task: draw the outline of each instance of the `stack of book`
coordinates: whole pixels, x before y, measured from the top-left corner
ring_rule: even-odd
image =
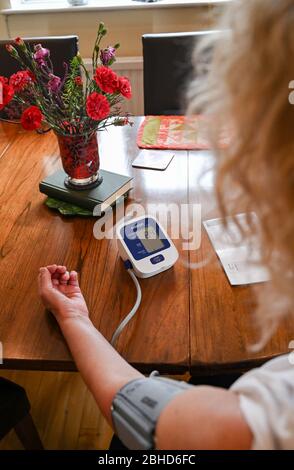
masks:
[[[132,187],[132,178],[130,177],[103,170],[100,170],[100,174],[103,178],[102,183],[96,188],[80,191],[69,189],[64,185],[64,180],[66,176],[64,170],[60,170],[41,181],[39,186],[40,192],[45,194],[51,199],[62,201],[92,212],[95,207],[95,214],[99,214],[99,208],[101,213],[108,207],[113,205],[120,199],[127,196]]]

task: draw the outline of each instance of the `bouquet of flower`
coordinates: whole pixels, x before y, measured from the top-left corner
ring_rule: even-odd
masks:
[[[6,47],[8,51],[21,65],[22,70],[14,74],[9,79],[0,75],[0,91],[2,91],[2,102],[0,99],[0,109],[17,102],[21,110],[21,123],[24,129],[42,132],[52,129],[59,135],[82,135],[89,134],[113,124],[118,125],[130,124],[128,116],[122,118],[119,104],[124,98],[131,99],[131,86],[127,77],[119,76],[111,69],[119,44],[102,49],[100,44],[107,31],[103,23],[100,23],[93,51],[92,60],[93,73],[91,77],[79,53],[71,60],[70,64],[64,63],[64,76],[60,77],[54,74],[49,50],[40,44],[35,45],[33,49],[20,38],[15,38],[14,45],[8,44]]]

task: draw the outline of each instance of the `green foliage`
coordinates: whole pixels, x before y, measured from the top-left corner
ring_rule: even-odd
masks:
[[[80,63],[79,57],[76,56],[71,60],[70,65],[68,76],[65,82],[64,88],[62,96],[66,112],[70,120],[75,119],[77,115],[80,115],[84,102],[84,96],[83,87],[75,83],[76,78],[81,76]]]
[[[93,50],[92,59],[92,73],[94,74],[98,64],[100,48],[100,43],[103,38],[107,34],[107,30],[103,22],[100,22],[98,29],[96,38]]]
[[[71,216],[87,216],[85,217],[93,216],[92,212],[88,210],[72,204],[52,198],[48,197],[45,201],[45,203],[50,209],[54,209],[59,211],[62,215]]]

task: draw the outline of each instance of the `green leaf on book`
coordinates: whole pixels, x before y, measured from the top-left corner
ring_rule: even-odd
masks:
[[[92,212],[86,209],[84,209],[80,207],[60,200],[48,197],[45,201],[45,203],[49,208],[57,210],[63,215],[70,216],[76,215],[79,216],[93,216]]]

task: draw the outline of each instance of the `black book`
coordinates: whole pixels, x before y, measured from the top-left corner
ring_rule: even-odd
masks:
[[[92,211],[96,206],[100,205],[102,211],[108,206],[114,205],[116,201],[126,195],[132,188],[132,179],[131,177],[118,174],[104,170],[100,170],[99,173],[103,178],[102,183],[96,188],[85,190],[78,190],[68,189],[64,184],[64,180],[67,174],[62,170],[60,170],[49,176],[39,183],[40,192],[45,194],[51,198],[57,199]]]

